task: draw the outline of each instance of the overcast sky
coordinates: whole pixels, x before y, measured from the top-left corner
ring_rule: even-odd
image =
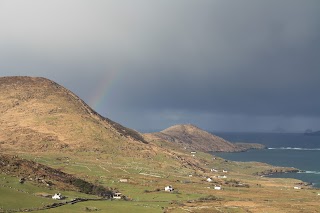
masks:
[[[0,0],[0,76],[20,75],[29,76],[41,76],[51,79],[73,91],[101,114],[131,128],[144,131],[162,129],[178,123],[192,123],[202,128],[213,131],[271,131],[282,128],[288,131],[303,131],[308,128],[320,131],[320,0],[240,0],[236,1],[220,0],[108,0]]]

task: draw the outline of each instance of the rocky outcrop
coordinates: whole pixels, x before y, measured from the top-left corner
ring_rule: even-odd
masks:
[[[245,151],[253,149],[265,149],[266,147],[265,145],[256,143],[233,143],[239,148],[244,150],[242,151]]]

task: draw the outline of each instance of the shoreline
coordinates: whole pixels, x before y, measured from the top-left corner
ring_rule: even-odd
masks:
[[[286,174],[306,174],[308,173],[304,170],[299,169],[294,167],[285,167],[277,165],[267,163],[267,162],[256,161],[256,162],[265,163],[269,165],[270,165],[271,169],[267,169],[267,170],[255,173],[253,174],[255,175],[263,177],[274,178],[286,178],[295,179],[302,182],[298,184],[300,185],[301,183],[301,186],[308,187],[315,189],[320,189],[320,183],[314,182],[309,182],[304,180],[300,178],[294,177],[274,177],[274,175],[281,175],[279,176]],[[268,146],[263,149],[251,149],[241,152],[246,152],[254,150],[269,150]],[[233,160],[231,161],[240,162],[248,162],[246,161],[241,161]],[[210,154],[213,154],[218,152],[210,152]],[[230,160],[222,157],[220,157],[226,160]],[[240,153],[238,152],[230,152],[233,153]],[[219,152],[219,153],[223,153],[223,152]],[[225,152],[225,153],[229,153],[227,152]]]

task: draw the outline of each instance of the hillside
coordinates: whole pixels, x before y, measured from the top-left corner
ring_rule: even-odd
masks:
[[[112,194],[111,190],[101,186],[97,186],[84,180],[78,178],[72,175],[50,167],[28,160],[22,159],[17,156],[3,155],[0,154],[0,172],[5,174],[10,175],[15,177],[20,178],[20,183],[22,184],[27,181],[51,189],[70,190],[74,190],[90,194],[109,196]]]
[[[7,150],[24,151],[26,147],[31,151],[65,150],[72,151],[80,150],[85,151],[103,151],[105,146],[111,151],[117,146],[122,145],[114,141],[124,141],[131,143],[135,143],[139,147],[146,143],[140,133],[125,127],[99,115],[77,96],[70,91],[54,82],[44,78],[22,77],[0,77],[0,124],[1,128],[0,135],[0,147],[2,151]]]
[[[0,212],[87,212],[91,211],[108,212],[212,212],[270,212],[316,212],[319,207],[318,190],[311,189],[299,180],[289,179],[273,179],[263,176],[275,172],[295,172],[295,169],[278,167],[256,162],[233,162],[199,151],[191,155],[190,150],[212,151],[207,148],[218,151],[240,151],[244,149],[191,125],[178,125],[158,133],[143,135],[99,115],[71,91],[47,79],[26,77],[2,77],[0,81],[0,193],[1,200]],[[126,199],[112,201],[97,197],[102,191],[108,197],[114,192],[120,192]],[[66,198],[62,200],[52,200],[50,196],[60,191]],[[172,192],[164,191],[164,186],[172,185],[176,189]],[[296,185],[304,187],[299,192],[292,188]],[[223,190],[216,190],[215,186],[220,186]],[[20,183],[20,178],[24,178],[26,182]],[[208,178],[212,178],[212,182],[208,182]]]
[[[159,147],[154,144],[148,144],[140,133],[125,127],[98,114],[76,95],[67,89],[48,79],[35,77],[1,77],[0,80],[0,153],[25,155],[31,159],[36,156],[47,156],[50,158],[56,159],[59,154],[65,153],[68,157],[77,155],[81,158],[88,159],[94,158],[95,160],[104,159],[108,162],[115,162],[119,164],[133,163],[131,161],[146,162],[152,166],[159,166],[160,163],[163,169],[170,167],[180,168],[183,167],[200,169],[198,161],[187,156],[183,153],[175,152],[164,147]]]
[[[198,151],[202,151],[207,152],[211,151],[222,152],[237,152],[244,151],[250,149],[259,149],[266,148],[262,145],[258,144],[248,144],[242,143],[236,144],[229,142],[222,138],[205,131],[195,126],[190,124],[184,125],[176,125],[168,128],[160,132],[154,133],[148,133],[144,136],[150,140],[164,140],[172,142],[178,144],[186,149],[193,151],[197,150]]]

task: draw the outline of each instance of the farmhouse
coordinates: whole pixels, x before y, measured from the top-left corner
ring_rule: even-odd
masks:
[[[171,192],[174,191],[174,188],[170,185],[165,187],[165,191]]]
[[[52,198],[52,199],[59,200],[63,199],[63,195],[62,197],[61,193],[57,193],[53,195]]]
[[[211,178],[207,178],[207,182],[212,182],[212,179]]]
[[[216,186],[215,184],[214,189],[217,190],[221,190],[221,186]]]
[[[113,199],[121,199],[121,196],[122,194],[118,192],[113,194]]]

